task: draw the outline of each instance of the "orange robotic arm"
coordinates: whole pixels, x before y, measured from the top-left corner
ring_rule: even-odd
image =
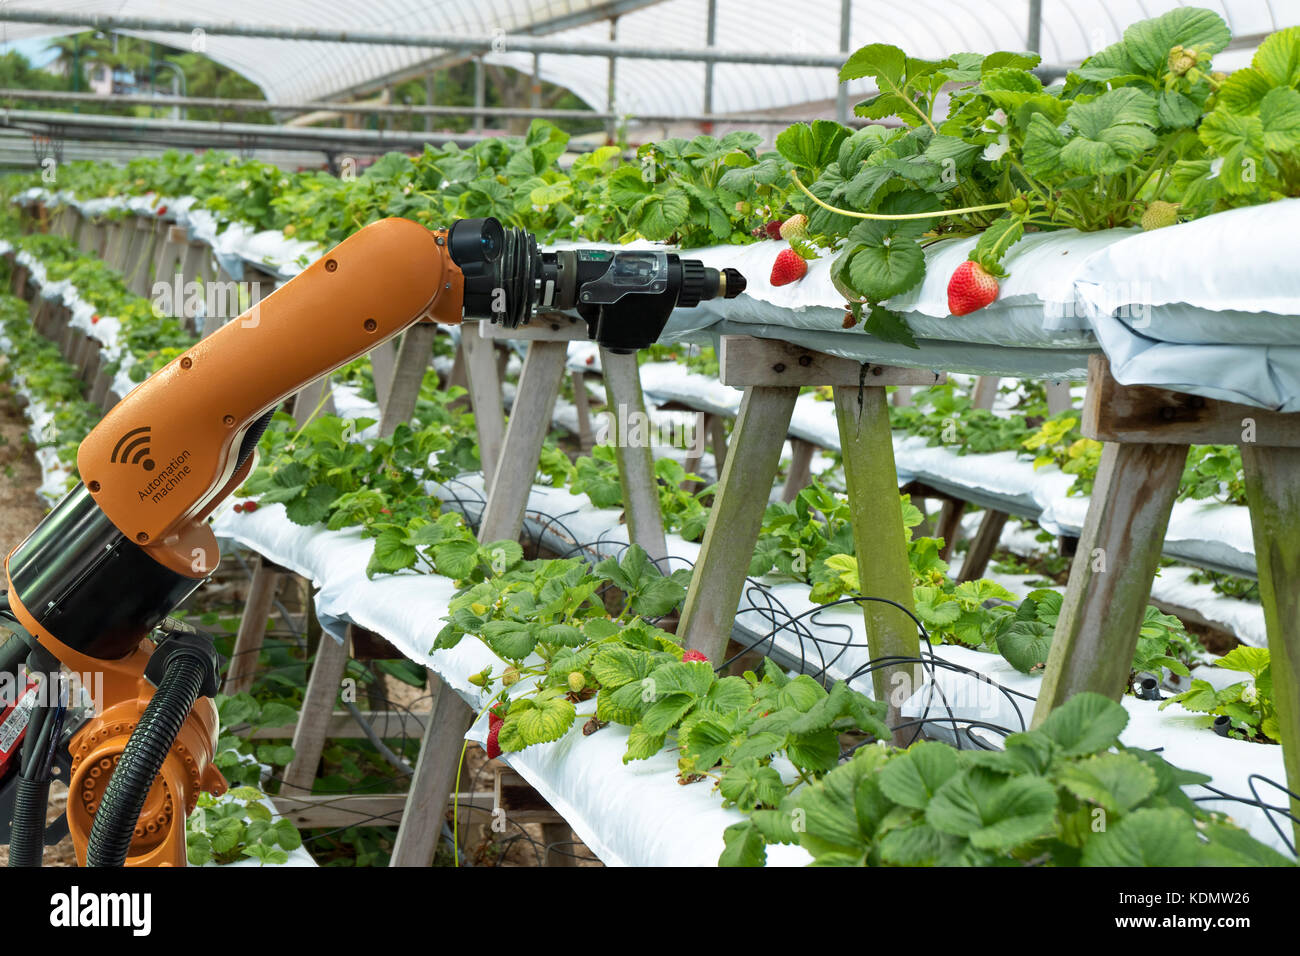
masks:
[[[8,588],[0,611],[23,630],[35,656],[80,673],[99,674],[95,714],[73,737],[68,821],[80,859],[93,865],[185,863],[184,817],[202,790],[220,790],[225,784],[211,763],[216,740],[216,657],[209,640],[182,627],[159,624],[215,570],[220,550],[205,518],[252,470],[255,447],[276,405],[303,386],[355,358],[422,318],[456,324],[467,313],[512,327],[526,322],[535,309],[576,309],[603,347],[629,352],[655,341],[673,309],[744,290],[743,276],[658,250],[540,252],[532,235],[488,219],[462,220],[439,233],[402,219],[386,219],[363,228],[249,311],[208,336],[129,393],[86,437],[78,452],[79,483],[5,560]]]

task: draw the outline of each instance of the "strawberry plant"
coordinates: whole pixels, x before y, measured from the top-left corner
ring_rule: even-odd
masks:
[[[754,786],[750,818],[727,829],[720,866],[762,866],[769,844],[795,844],[808,851],[817,865],[883,866],[956,865],[1105,866],[1294,865],[1220,815],[1201,810],[1180,788],[1209,781],[1209,777],[1177,768],[1155,752],[1125,747],[1118,739],[1129,718],[1122,706],[1098,694],[1079,693],[1049,715],[1038,729],[1010,735],[1003,750],[957,750],[940,742],[923,742],[901,751],[878,745],[860,746],[848,761],[788,794],[768,777]]]
[[[1272,691],[1270,654],[1267,648],[1239,646],[1215,662],[1215,667],[1247,673],[1250,679],[1232,684],[1218,690],[1207,680],[1194,679],[1188,691],[1161,702],[1161,710],[1175,703],[1190,711],[1229,718],[1230,732],[1244,739],[1280,743],[1280,731]]]

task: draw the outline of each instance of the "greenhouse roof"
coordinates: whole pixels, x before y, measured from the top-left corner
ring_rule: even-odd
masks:
[[[613,39],[624,48],[707,47],[710,0],[376,0],[361,5],[325,4],[303,0],[231,0],[221,6],[190,0],[40,0],[39,13],[155,18],[186,21],[411,35],[503,35],[505,49],[487,53],[486,61],[532,71],[533,53],[510,50],[510,37],[543,36],[566,45],[611,41],[610,15],[619,15]],[[123,29],[128,33],[186,49],[201,41],[207,55],[252,79],[272,102],[328,98],[366,90],[425,71],[429,65],[463,60],[466,54],[422,47],[259,38]],[[1181,5],[1207,7],[1224,16],[1236,39],[1215,63],[1227,70],[1244,64],[1263,35],[1300,22],[1300,0],[1104,0],[1042,0],[1041,51],[1046,65],[1071,65],[1118,39],[1126,25]],[[850,3],[850,50],[875,41],[896,44],[914,56],[937,59],[957,50],[1027,49],[1030,0],[856,0]],[[783,54],[835,56],[840,46],[841,0],[715,0],[716,49],[736,51],[772,50],[774,37],[784,37]],[[835,98],[836,72],[828,67],[718,63],[714,68],[713,113],[751,112]],[[705,112],[705,63],[620,57],[615,68],[614,109],[626,113],[691,114]],[[539,59],[544,80],[569,88],[596,110],[609,107],[607,59],[545,52]],[[0,40],[75,32],[70,25],[0,22]],[[866,81],[857,81],[851,93],[867,92]]]

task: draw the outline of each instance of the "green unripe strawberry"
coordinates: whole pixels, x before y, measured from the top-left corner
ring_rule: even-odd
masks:
[[[579,671],[575,671],[568,674],[567,683],[570,691],[574,693],[578,693],[582,691],[586,685],[585,676]]]
[[[471,675],[468,678],[469,682],[474,685],[480,687],[485,687],[489,682],[491,678],[491,666],[482,671]]]
[[[779,231],[780,236],[788,241],[800,239],[807,235],[808,219],[806,215],[796,214],[788,219],[780,226]]]
[[[1150,203],[1141,218],[1141,225],[1144,230],[1148,231],[1173,225],[1178,222],[1179,204],[1158,200]]]
[[[520,673],[517,667],[510,665],[505,670],[502,675],[502,684],[506,687],[510,687],[519,681],[520,677]]]

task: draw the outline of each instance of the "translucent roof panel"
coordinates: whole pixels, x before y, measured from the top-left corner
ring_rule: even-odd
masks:
[[[489,34],[494,32],[543,34],[563,42],[605,43],[610,35],[609,12],[618,9],[617,43],[630,47],[705,47],[708,0],[375,0],[362,4],[323,4],[313,0],[228,0],[222,5],[183,0],[39,0],[41,12],[84,13],[366,31]],[[411,71],[440,52],[421,48],[259,39],[216,35],[203,38],[206,54],[249,77],[274,101],[325,99]],[[1225,17],[1237,41],[1218,61],[1227,68],[1243,65],[1263,35],[1300,22],[1299,0],[1066,0],[1042,0],[1041,50],[1046,63],[1071,65],[1118,39],[1128,24],[1184,4],[1211,8]],[[1029,0],[856,0],[851,5],[851,50],[871,42],[894,43],[916,57],[937,58],[953,52],[1026,48]],[[841,0],[717,0],[716,45],[721,49],[772,52],[775,38],[790,53],[832,54],[838,47]],[[833,69],[720,64],[715,67],[713,109],[718,113],[750,112],[834,99],[837,83]],[[704,111],[704,64],[628,58],[617,61],[614,108],[623,113],[692,114]],[[542,78],[570,89],[596,109],[609,107],[607,59],[548,53],[540,59]],[[67,28],[0,22],[0,40],[70,32]],[[508,51],[488,54],[488,61],[531,71],[532,54]],[[192,46],[189,34],[125,31],[184,48]],[[855,97],[869,91],[866,82],[850,86]]]

